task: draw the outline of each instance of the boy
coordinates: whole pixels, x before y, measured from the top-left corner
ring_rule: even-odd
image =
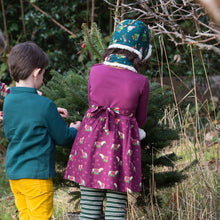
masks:
[[[5,168],[6,166],[6,174],[10,182],[11,189],[15,197],[15,202],[19,212],[19,217],[21,220],[25,219],[36,220],[46,220],[51,219],[53,208],[53,184],[52,179],[55,175],[55,145],[67,145],[72,144],[76,135],[77,131],[80,126],[80,122],[71,123],[69,129],[62,118],[59,114],[55,104],[48,98],[38,95],[37,90],[42,86],[44,72],[49,61],[47,55],[34,42],[20,43],[14,46],[11,51],[8,58],[9,71],[12,78],[16,83],[16,87],[11,87],[11,93],[6,96],[3,107],[3,122],[5,134],[9,142],[7,150]]]

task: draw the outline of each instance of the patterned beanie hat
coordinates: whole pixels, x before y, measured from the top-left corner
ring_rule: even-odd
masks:
[[[116,28],[108,48],[116,48],[125,49],[131,52],[133,52],[137,54],[140,59],[144,60],[149,58],[151,54],[151,45],[149,45],[150,36],[150,32],[147,25],[142,22],[138,20],[132,20],[126,19],[128,20],[124,20],[119,24],[118,24]]]
[[[129,20],[125,20],[118,24],[116,28],[108,48],[112,48],[125,49],[136,54],[137,54],[140,59],[145,61],[146,60],[151,56],[151,45],[149,44],[150,36],[150,32],[146,24],[138,20],[131,20],[127,19]],[[111,54],[105,58],[104,64],[112,66],[125,68],[135,72],[137,72],[137,70],[135,69],[133,64],[125,55],[121,54]]]

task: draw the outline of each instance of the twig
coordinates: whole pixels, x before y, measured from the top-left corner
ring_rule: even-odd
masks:
[[[164,34],[168,36],[169,40],[173,42],[176,46],[181,45],[191,45],[193,44],[197,47],[202,50],[211,50],[220,56],[220,49],[218,45],[218,40],[220,43],[220,29],[214,22],[210,20],[207,13],[202,6],[197,2],[184,0],[180,1],[166,0],[152,1],[146,0],[142,0],[135,3],[124,4],[126,3],[121,3],[121,7],[123,7],[123,16],[131,14],[134,18],[135,13],[135,19],[140,18],[143,20],[145,20],[148,25],[150,30],[154,32],[155,35],[159,35]],[[117,6],[111,3],[107,0],[103,0],[112,7],[117,8]],[[187,20],[191,27],[184,27],[183,24],[187,24]]]
[[[28,0],[25,0],[30,4],[36,9],[49,18],[56,24],[64,30],[74,37],[76,37],[76,34],[75,34],[62,25],[58,22],[45,12],[33,3]]]
[[[1,0],[2,12],[3,16],[4,28],[7,45],[7,48],[9,48],[9,40],[7,28],[6,18],[5,14],[4,5],[4,0]]]
[[[21,11],[22,21],[23,29],[25,38],[27,41],[26,27],[25,26],[24,17],[24,13],[23,0],[20,0]]]

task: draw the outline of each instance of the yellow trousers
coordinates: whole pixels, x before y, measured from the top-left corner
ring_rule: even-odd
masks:
[[[40,179],[28,179],[10,180],[10,186],[13,193],[15,197],[15,202],[17,209],[18,207],[19,215],[19,219],[22,220],[50,220],[53,212],[53,182],[51,178],[46,180]]]

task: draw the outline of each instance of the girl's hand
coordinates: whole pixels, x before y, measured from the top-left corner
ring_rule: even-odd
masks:
[[[81,122],[82,121],[78,121],[74,122],[71,122],[69,127],[73,127],[78,130],[80,128]]]
[[[62,118],[66,118],[68,116],[68,112],[67,109],[58,107],[57,109]]]
[[[37,90],[38,95],[42,96],[43,94],[41,91]]]

